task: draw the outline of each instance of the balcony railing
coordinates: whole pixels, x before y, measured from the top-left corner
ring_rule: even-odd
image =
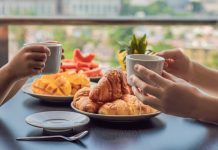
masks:
[[[185,26],[194,25],[218,25],[218,17],[209,18],[205,17],[191,18],[174,18],[168,17],[162,18],[158,17],[152,18],[134,18],[130,17],[114,18],[79,18],[59,17],[0,17],[0,67],[8,61],[8,26],[11,25],[174,25],[187,25]]]

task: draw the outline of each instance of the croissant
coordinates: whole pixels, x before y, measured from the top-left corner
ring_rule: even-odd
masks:
[[[156,110],[149,106],[145,105],[133,95],[131,95],[130,88],[127,83],[127,80],[125,74],[118,70],[109,70],[109,71],[105,73],[105,74],[95,87],[90,90],[90,88],[83,88],[76,93],[74,99],[72,103],[73,106],[82,111],[93,113],[97,113],[105,115],[137,115],[151,113],[156,111]]]
[[[123,94],[127,94],[129,93],[129,89],[127,83],[126,76],[119,70],[117,70],[113,69],[115,70],[110,70],[105,73],[103,77],[99,80],[98,84],[90,91],[90,96],[89,94],[90,99],[91,99],[96,102],[101,102],[105,103],[106,102],[110,102],[114,100],[119,99],[121,98]]]
[[[83,88],[77,91],[74,97],[74,99],[72,103],[73,106],[82,111],[93,113],[97,113],[98,110],[100,106],[100,104],[94,102],[89,98],[90,88],[86,87]]]
[[[137,115],[151,113],[157,111],[149,106],[145,105],[134,96],[132,95],[127,94],[123,96],[122,99],[114,100],[116,101],[106,103],[100,107],[98,112],[99,114],[110,115]]]
[[[130,115],[134,115],[143,114],[152,113],[156,111],[155,109],[149,106],[144,104],[139,100],[138,99],[136,96],[128,94],[124,94],[126,95],[123,95],[122,99],[127,102],[130,112]]]
[[[128,105],[125,101],[121,99],[119,99],[115,100],[116,101],[106,103],[100,107],[98,112],[99,114],[110,115],[129,115],[130,113],[128,106]]]

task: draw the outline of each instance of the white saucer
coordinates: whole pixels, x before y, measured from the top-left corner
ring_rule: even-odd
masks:
[[[42,128],[47,131],[52,132],[64,132],[79,127],[84,126],[89,123],[90,119],[85,115],[73,112],[63,111],[49,111],[45,112],[42,112],[33,114],[27,117],[26,117],[25,121],[29,124],[36,127],[41,128]]]

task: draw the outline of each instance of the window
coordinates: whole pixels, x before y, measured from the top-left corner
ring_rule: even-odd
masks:
[[[187,25],[176,26],[172,25],[168,26],[162,25],[160,21],[160,25],[151,26],[147,25],[129,26],[68,26],[10,26],[10,37],[11,47],[18,49],[26,42],[33,42],[41,37],[44,40],[58,40],[63,42],[67,57],[71,57],[71,50],[78,47],[86,51],[94,51],[100,54],[99,61],[104,61],[105,53],[109,50],[106,60],[111,65],[115,65],[118,63],[114,59],[119,48],[118,41],[128,41],[131,34],[135,33],[139,36],[145,33],[148,35],[149,45],[152,48],[156,51],[178,47],[183,47],[187,50],[185,52],[194,59],[202,63],[218,68],[218,27],[209,25],[201,26],[185,26]],[[72,18],[78,17],[89,18],[101,18],[99,19],[112,18],[120,19],[127,17],[130,19],[144,19],[148,18],[157,19],[165,18],[178,19],[196,19],[203,18],[212,19],[217,18],[218,12],[218,0],[146,0],[66,0],[61,0],[57,1],[51,0],[42,0],[35,2],[35,0],[10,0],[0,2],[0,16],[18,16],[43,17],[47,16],[54,17],[57,15]],[[13,13],[11,7],[11,2],[18,13]],[[74,34],[70,32],[72,31],[79,34]],[[50,32],[49,36],[46,35]]]

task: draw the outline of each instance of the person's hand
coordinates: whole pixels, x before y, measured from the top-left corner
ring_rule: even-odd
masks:
[[[22,48],[21,49],[16,55],[6,66],[6,67],[8,71],[12,77],[12,79],[17,80],[30,76],[36,75],[40,73],[41,73],[45,66],[45,61],[46,63],[47,57],[51,54],[49,49],[47,47],[40,45],[36,45],[34,46],[26,46]]]
[[[184,80],[178,78],[166,72],[163,72],[163,77],[152,71],[147,69],[144,67],[140,65],[136,65],[135,67],[135,71],[140,75],[141,79],[138,77],[134,75],[130,77],[131,81],[132,81],[133,85],[132,89],[135,96],[145,104],[149,105],[164,113],[178,116],[195,118],[198,105],[198,100],[202,93],[196,88]]]
[[[184,54],[182,49],[177,49],[175,50],[170,50],[158,53],[157,55],[162,57],[165,58],[166,61],[165,62],[164,69],[168,72],[174,75],[187,81],[190,81],[192,77],[191,78],[192,72],[192,61]]]

